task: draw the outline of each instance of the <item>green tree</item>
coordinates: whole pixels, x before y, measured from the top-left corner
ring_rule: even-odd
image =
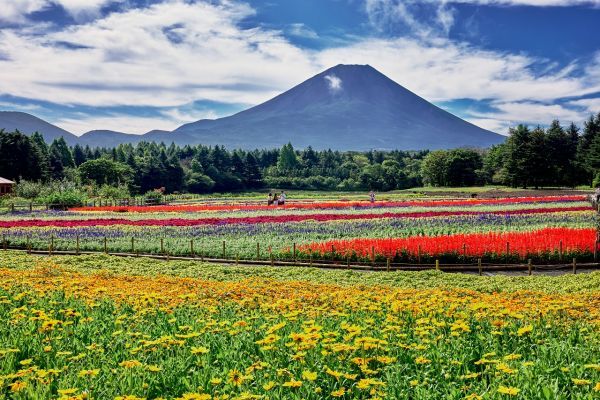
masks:
[[[277,162],[277,169],[283,174],[289,173],[293,171],[297,168],[298,164],[298,160],[295,152],[290,142],[280,149],[279,156]]]
[[[133,172],[128,165],[106,158],[101,158],[94,160],[89,160],[80,165],[78,170],[82,181],[85,183],[94,183],[98,185],[126,185],[131,179]]]
[[[479,172],[483,166],[481,154],[476,151],[468,149],[456,149],[448,152],[446,156],[446,175],[445,182],[447,186],[473,186],[480,183],[479,180]]]
[[[438,150],[429,153],[423,160],[421,167],[421,175],[422,175],[424,184],[434,186],[447,186],[448,155],[448,152],[443,150]]]
[[[37,148],[30,138],[23,134],[17,131],[13,132],[6,132],[0,129],[0,176],[17,181],[21,179],[32,180],[37,180],[42,178],[42,172],[40,168],[41,161],[40,154]]]

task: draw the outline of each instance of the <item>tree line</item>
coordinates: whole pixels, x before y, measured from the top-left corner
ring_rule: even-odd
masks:
[[[127,194],[141,194],[160,188],[167,193],[187,192],[192,193],[224,192],[268,188],[327,190],[376,190],[383,191],[418,187],[423,185],[444,186],[469,186],[487,184],[499,184],[517,187],[577,186],[582,185],[596,186],[600,184],[600,113],[586,121],[582,130],[572,123],[566,127],[555,121],[546,129],[521,125],[510,129],[506,142],[486,150],[460,149],[431,151],[387,151],[345,152],[329,150],[317,151],[310,147],[298,151],[288,144],[279,149],[245,150],[228,150],[221,146],[181,146],[150,142],[135,144],[122,144],[114,148],[68,146],[62,137],[47,145],[40,133],[28,136],[18,132],[0,131],[0,176],[18,181],[37,182],[47,185],[52,182],[69,182],[71,186],[88,187]]]

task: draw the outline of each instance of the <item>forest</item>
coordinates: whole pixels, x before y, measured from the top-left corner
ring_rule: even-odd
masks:
[[[486,149],[462,149],[427,151],[390,151],[346,152],[330,150],[296,149],[290,143],[279,149],[232,150],[219,146],[179,146],[172,144],[142,142],[136,145],[124,144],[111,148],[69,147],[62,137],[46,144],[41,132],[28,136],[18,132],[0,131],[0,176],[17,181],[16,196],[36,199],[48,192],[84,192],[88,195],[117,198],[141,194],[156,190],[166,193],[198,193],[231,192],[272,188],[318,190],[370,190],[385,191],[418,187],[425,185],[454,187],[492,184],[526,188],[587,186],[594,187],[600,185],[600,113],[587,119],[582,129],[572,123],[565,127],[555,120],[546,128],[521,125],[511,128],[505,143]]]

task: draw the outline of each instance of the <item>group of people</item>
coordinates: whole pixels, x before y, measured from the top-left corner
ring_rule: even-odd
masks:
[[[269,192],[268,197],[268,204],[269,206],[273,205],[276,206],[281,205],[285,205],[287,197],[285,191],[280,191],[282,192],[278,195],[277,193]],[[375,203],[375,192],[370,190],[369,195],[369,199],[371,203]]]
[[[281,205],[285,205],[286,199],[286,195],[284,191],[280,191],[282,192],[278,195],[277,193],[273,194],[272,192],[269,192],[268,199],[268,204],[269,206],[273,205],[276,206]]]

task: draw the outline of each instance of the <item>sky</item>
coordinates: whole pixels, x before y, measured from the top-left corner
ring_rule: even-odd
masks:
[[[336,64],[368,64],[420,96],[474,124],[504,134],[516,124],[547,125],[554,119],[580,125],[593,113],[600,112],[600,0],[151,0],[1,0],[0,13],[0,110],[28,112],[78,135],[97,128],[139,134],[155,129],[171,130],[187,122],[230,115],[269,99]]]

